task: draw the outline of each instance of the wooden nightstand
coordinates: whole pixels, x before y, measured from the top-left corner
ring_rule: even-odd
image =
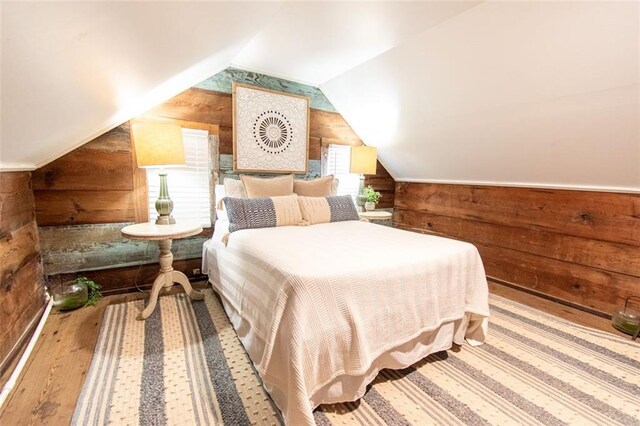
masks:
[[[175,283],[181,284],[187,295],[191,298],[197,300],[202,300],[204,296],[192,288],[186,275],[179,271],[174,270],[172,266],[173,256],[171,249],[173,239],[178,239],[190,237],[201,233],[203,229],[199,224],[189,223],[179,223],[168,225],[159,225],[152,223],[141,223],[127,226],[121,230],[121,234],[125,237],[130,239],[158,241],[159,253],[160,272],[154,283],[150,293],[149,301],[146,307],[137,318],[143,320],[149,317],[155,308],[160,290],[166,287],[170,287]]]
[[[375,211],[361,212],[358,213],[360,218],[370,222],[376,223],[388,226],[391,226],[392,212],[387,211],[383,210],[373,210]]]

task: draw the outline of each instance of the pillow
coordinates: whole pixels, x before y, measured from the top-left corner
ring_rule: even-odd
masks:
[[[298,197],[302,218],[311,225],[321,223],[335,222],[353,220],[359,220],[359,216],[353,201],[350,195],[344,195],[340,196],[318,197]]]
[[[293,192],[299,196],[312,197],[322,197],[334,195],[332,192],[333,182],[333,175],[327,176],[310,180],[294,180]]]
[[[296,195],[264,198],[252,198],[246,199],[227,197],[223,198],[229,220],[229,233],[245,229],[273,227],[281,226],[300,225],[302,221],[302,216]]]
[[[244,188],[244,186],[241,180],[230,178],[228,177],[224,179],[224,196],[235,198],[248,198]]]
[[[331,196],[335,196],[339,194],[338,193],[339,179],[334,177],[333,179],[331,191]]]
[[[289,175],[271,178],[265,178],[243,175],[242,174],[241,179],[247,198],[261,198],[279,196],[293,195],[293,175]]]
[[[224,185],[217,184],[215,186],[216,208],[216,216],[217,220],[228,220],[227,213],[224,207],[223,201],[222,201],[225,197],[225,190]]]

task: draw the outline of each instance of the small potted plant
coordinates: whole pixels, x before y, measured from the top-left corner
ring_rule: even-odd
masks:
[[[60,311],[65,311],[75,309],[87,305],[95,305],[101,296],[99,285],[93,281],[85,277],[79,277],[74,280],[66,282],[52,289],[53,300],[53,304],[56,309]]]
[[[375,191],[373,187],[370,185],[364,189],[364,195],[366,199],[365,206],[364,206],[366,211],[371,211],[375,210],[376,203],[378,203],[381,197],[380,192]]]

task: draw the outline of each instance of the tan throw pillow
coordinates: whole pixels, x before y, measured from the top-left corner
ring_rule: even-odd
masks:
[[[310,180],[294,180],[294,185],[293,192],[299,196],[312,197],[322,197],[334,195],[332,192],[333,175],[323,177]]]
[[[357,212],[356,208],[350,195],[344,195],[342,196],[318,197],[305,197],[299,196],[298,199],[303,220],[310,225],[322,223],[335,222],[353,220],[359,220],[359,216]]]
[[[279,196],[293,195],[293,175],[289,175],[271,178],[264,178],[242,175],[241,178],[246,194],[248,198],[259,198]]]

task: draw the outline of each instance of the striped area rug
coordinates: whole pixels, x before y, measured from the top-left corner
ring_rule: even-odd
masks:
[[[362,399],[355,402],[323,406],[314,413],[317,425],[430,425],[434,424],[509,425],[517,424],[640,425],[640,344],[574,324],[497,296],[491,296],[492,315],[488,340],[483,346],[472,348],[466,345],[433,355],[405,370],[381,372]],[[194,424],[259,425],[282,424],[281,417],[262,387],[216,296],[208,288],[204,302],[192,302],[182,295],[161,297],[155,313],[144,322],[135,320],[145,301],[113,305],[107,308],[95,354],[73,417],[73,424]]]

